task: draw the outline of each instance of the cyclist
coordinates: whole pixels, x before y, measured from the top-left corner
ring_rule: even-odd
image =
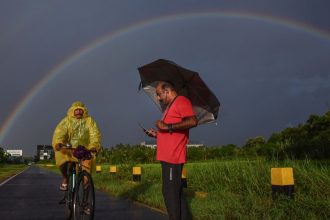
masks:
[[[62,119],[56,127],[53,136],[52,145],[55,152],[55,156],[56,164],[59,168],[61,172],[63,178],[59,188],[60,190],[65,191],[68,189],[68,177],[67,170],[69,165],[70,167],[70,162],[77,162],[77,159],[72,156],[72,150],[67,150],[61,147],[62,145],[69,144],[74,148],[80,145],[84,146],[88,149],[96,153],[101,150],[101,135],[98,127],[96,123],[90,115],[89,117],[88,110],[81,101],[75,101],[72,105],[67,112],[67,116]],[[83,169],[90,173],[92,167],[95,162],[95,154],[93,160],[87,160],[83,161]]]

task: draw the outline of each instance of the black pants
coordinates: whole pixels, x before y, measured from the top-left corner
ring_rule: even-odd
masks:
[[[172,164],[161,161],[162,171],[162,191],[169,218],[171,220],[181,220],[192,219],[186,201],[185,197],[183,193],[181,179],[183,164]]]

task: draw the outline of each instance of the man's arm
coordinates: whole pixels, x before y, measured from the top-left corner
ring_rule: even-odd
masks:
[[[58,124],[55,129],[54,132],[52,141],[52,145],[54,149],[54,150],[59,151],[61,148],[60,144],[66,143],[68,138],[68,137],[67,118],[63,118]]]
[[[192,117],[187,117],[182,120],[181,122],[173,124],[167,124],[160,120],[156,121],[156,126],[158,129],[167,131],[184,130],[189,129],[193,127],[196,127],[198,123],[196,116],[190,116]]]

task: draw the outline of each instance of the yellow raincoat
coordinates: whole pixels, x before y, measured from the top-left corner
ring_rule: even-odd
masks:
[[[67,112],[67,116],[61,120],[61,121],[56,127],[53,136],[52,143],[55,153],[56,166],[60,166],[67,161],[73,161],[77,162],[77,159],[73,157],[71,151],[69,150],[56,151],[55,145],[59,143],[66,144],[68,143],[72,145],[72,147],[76,147],[79,145],[85,146],[88,149],[95,148],[98,152],[101,148],[101,135],[98,127],[95,121],[88,114],[88,110],[82,102],[78,101],[74,102]],[[84,112],[83,116],[80,120],[74,117],[74,109],[82,109]]]

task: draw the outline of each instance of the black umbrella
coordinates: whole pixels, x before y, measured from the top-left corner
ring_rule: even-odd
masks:
[[[164,107],[160,105],[156,95],[155,88],[159,80],[160,81],[167,81],[174,85],[175,89],[179,95],[183,95],[190,99],[192,103],[194,111],[197,117],[199,125],[200,124],[216,121],[220,107],[220,103],[217,98],[213,93],[207,86],[200,77],[198,73],[184,68],[171,61],[160,59],[153,62],[138,68],[141,80],[140,87],[142,87],[146,94],[150,96],[157,106],[163,110],[164,110]]]

